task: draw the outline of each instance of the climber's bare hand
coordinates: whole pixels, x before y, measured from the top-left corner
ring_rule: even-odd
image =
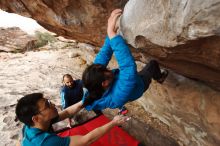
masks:
[[[120,9],[117,9],[113,10],[108,20],[108,22],[107,33],[110,39],[114,37],[115,36],[117,32],[118,26],[116,26],[116,24],[117,20],[122,13],[122,10]]]

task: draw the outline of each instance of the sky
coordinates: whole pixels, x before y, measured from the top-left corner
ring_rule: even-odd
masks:
[[[38,24],[37,23],[35,20],[25,17],[12,13],[8,13],[4,11],[3,12],[0,8],[0,27],[12,27],[16,26],[21,28],[21,29],[29,34],[34,34],[34,31],[38,29],[39,29],[43,28]]]

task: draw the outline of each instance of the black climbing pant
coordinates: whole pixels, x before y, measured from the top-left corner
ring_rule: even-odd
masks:
[[[145,86],[145,91],[147,90],[151,82],[151,79],[157,80],[161,78],[162,76],[161,70],[160,70],[158,62],[156,60],[152,60],[147,64],[146,65],[140,72],[137,73],[140,75],[144,82]]]

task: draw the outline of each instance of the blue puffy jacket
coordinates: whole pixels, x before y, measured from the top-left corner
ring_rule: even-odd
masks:
[[[115,76],[112,84],[104,93],[101,98],[93,102],[92,104],[85,107],[88,110],[100,110],[108,108],[114,109],[115,108],[120,108],[126,103],[129,101],[132,101],[137,99],[142,96],[142,95],[144,91],[144,83],[140,76],[137,73],[136,64],[132,55],[129,48],[123,38],[119,35],[118,35],[111,39],[110,41],[108,37],[107,37],[103,46],[97,55],[94,61],[94,64],[101,64],[105,66],[107,66],[111,58],[113,53],[118,63],[119,67],[119,69],[113,70]],[[83,101],[85,98],[89,93],[88,92],[84,90],[84,94]]]

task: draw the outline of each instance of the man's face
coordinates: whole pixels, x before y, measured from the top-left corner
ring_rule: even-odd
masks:
[[[50,100],[43,98],[39,100],[37,106],[38,104],[38,114],[35,116],[38,116],[39,121],[40,119],[39,123],[41,121],[45,122],[49,122],[49,121],[57,116],[58,116],[58,112],[55,106],[55,104],[51,103]]]
[[[69,88],[72,88],[74,86],[74,82],[72,78],[68,77],[64,77],[63,83],[65,83],[63,84]]]

